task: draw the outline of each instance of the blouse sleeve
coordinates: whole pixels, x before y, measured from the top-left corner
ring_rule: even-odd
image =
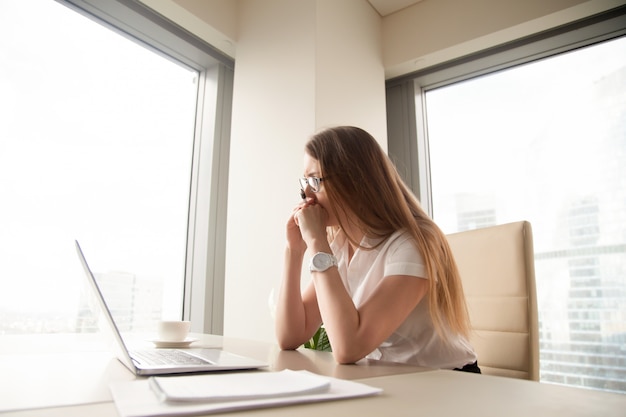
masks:
[[[403,234],[393,241],[389,248],[385,262],[384,276],[397,275],[408,275],[427,279],[426,269],[422,257],[415,244],[413,239],[405,234]]]

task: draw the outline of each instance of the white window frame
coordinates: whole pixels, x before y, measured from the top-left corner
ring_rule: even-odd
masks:
[[[190,193],[183,307],[182,318],[192,321],[194,332],[223,334],[224,276],[225,266],[226,214],[234,61],[210,45],[139,2],[128,0],[55,0],[168,58],[199,72],[198,94]]]

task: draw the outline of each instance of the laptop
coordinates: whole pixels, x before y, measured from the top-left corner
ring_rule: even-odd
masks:
[[[255,369],[268,366],[263,362],[242,356],[216,348],[158,349],[159,348],[136,350],[129,350],[109,309],[96,280],[87,262],[79,243],[75,241],[77,252],[89,283],[97,299],[115,340],[116,354],[119,360],[134,374],[143,376],[217,371]]]

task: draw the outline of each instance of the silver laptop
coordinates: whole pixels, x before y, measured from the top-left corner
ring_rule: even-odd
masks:
[[[115,340],[117,358],[129,369],[137,375],[157,375],[182,373],[252,369],[264,367],[268,365],[260,361],[231,353],[218,348],[159,349],[129,350],[126,345],[111,313],[95,278],[89,267],[79,243],[75,241],[76,249],[91,288],[99,302],[100,306]]]

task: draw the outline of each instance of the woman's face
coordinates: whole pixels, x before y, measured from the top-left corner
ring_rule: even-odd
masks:
[[[313,198],[317,204],[318,204],[327,211],[329,217],[327,226],[337,226],[338,222],[330,209],[331,206],[325,191],[325,184],[323,181],[320,185],[320,190],[314,193],[308,186],[305,190],[306,198]],[[304,177],[313,177],[322,178],[318,160],[314,158],[307,153],[304,154]]]

